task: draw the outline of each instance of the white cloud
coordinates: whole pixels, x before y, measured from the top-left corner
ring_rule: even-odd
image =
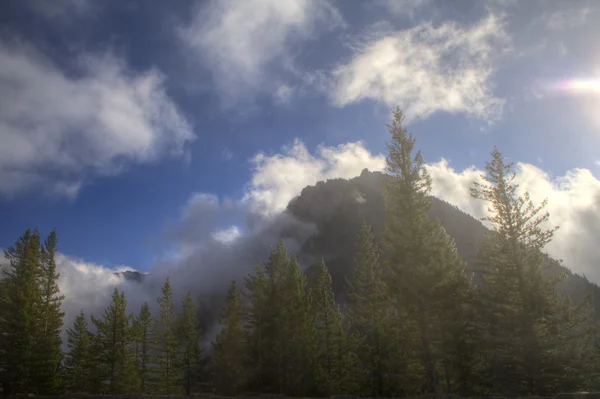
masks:
[[[0,43],[0,80],[3,86],[0,95],[0,195],[11,196],[39,186],[51,194],[75,196],[83,183],[95,176],[115,174],[131,163],[151,162],[168,155],[182,154],[184,145],[195,137],[189,125],[165,91],[163,74],[154,69],[139,73],[129,70],[123,61],[109,54],[80,56],[77,73],[66,74],[36,50],[21,43]]]
[[[493,96],[491,79],[494,69],[494,58],[502,49],[508,38],[502,22],[492,14],[475,25],[467,28],[461,27],[453,22],[446,22],[436,27],[427,22],[409,29],[372,37],[362,44],[350,61],[337,67],[333,72],[332,102],[338,107],[368,99],[384,102],[389,106],[399,105],[406,113],[409,119],[424,118],[438,111],[467,114],[484,119],[494,119],[501,113],[504,100]]]
[[[241,236],[241,232],[237,226],[233,225],[223,230],[218,230],[212,233],[212,237],[216,240],[224,244],[228,244],[234,241]]]
[[[276,213],[285,209],[291,199],[299,194],[305,186],[314,184],[319,181],[334,178],[350,178],[359,175],[364,168],[374,171],[385,169],[385,157],[381,155],[373,155],[365,148],[361,142],[346,143],[335,147],[319,146],[315,155],[310,154],[305,146],[300,140],[296,139],[292,147],[283,149],[283,153],[270,156],[260,153],[253,157],[251,161],[255,167],[245,195],[243,201],[249,204],[257,212],[267,215]]]
[[[195,58],[206,64],[212,71],[225,102],[230,103],[240,98],[251,96],[258,91],[275,92],[279,89],[272,81],[273,73],[266,73],[271,68],[282,68],[287,64],[293,64],[293,56],[290,48],[305,40],[310,39],[321,30],[329,29],[342,23],[342,19],[336,9],[327,2],[307,0],[214,0],[205,3],[194,10],[190,24],[180,28],[179,32],[183,42]]]
[[[597,250],[597,238],[600,234],[600,182],[588,169],[574,169],[567,172],[562,176],[552,177],[541,169],[531,164],[518,163],[516,183],[520,185],[520,193],[529,192],[533,201],[538,204],[547,198],[549,202],[547,209],[550,214],[550,226],[559,225],[560,227],[553,240],[546,249],[551,256],[564,260],[564,264],[575,272],[585,275],[596,283],[600,283],[600,272],[597,267],[600,262],[600,256]],[[452,169],[444,159],[427,167],[433,179],[433,194],[456,205],[464,211],[478,217],[486,216],[487,206],[480,201],[471,199],[468,191],[474,181],[480,181],[479,177],[483,172],[473,167],[459,172]]]

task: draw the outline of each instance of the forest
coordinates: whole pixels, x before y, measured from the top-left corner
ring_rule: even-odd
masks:
[[[600,382],[600,362],[597,317],[590,294],[575,302],[555,289],[567,274],[549,275],[543,272],[554,263],[543,251],[556,230],[545,208],[547,202],[533,203],[528,194],[518,194],[513,163],[507,163],[498,148],[493,149],[482,184],[473,182],[471,196],[488,204],[490,230],[483,238],[474,264],[468,264],[460,257],[453,239],[437,219],[430,217],[432,184],[413,136],[405,129],[403,112],[396,108],[390,126],[384,195],[386,224],[380,238],[366,221],[357,236],[351,274],[344,280],[345,303],[336,302],[330,269],[323,260],[307,273],[293,254],[289,254],[282,241],[275,243],[269,257],[242,280],[231,282],[219,319],[220,331],[207,346],[198,319],[198,304],[191,291],[177,304],[169,277],[165,281],[154,313],[148,303],[130,313],[125,293],[115,288],[110,305],[97,317],[82,310],[72,326],[64,326],[55,254],[59,240],[54,230],[43,241],[37,229],[28,229],[4,252],[9,264],[0,281],[0,376],[4,397],[22,393],[49,395],[66,393],[188,395],[201,391],[233,396],[266,393],[316,397],[343,394],[371,397],[407,397],[425,393],[451,393],[466,396],[525,396],[598,389]],[[61,339],[63,328],[67,329],[66,342]]]

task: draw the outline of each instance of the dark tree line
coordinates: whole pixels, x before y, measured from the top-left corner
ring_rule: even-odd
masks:
[[[64,392],[128,394],[187,394],[209,388],[221,394],[278,393],[295,396],[344,394],[385,397],[409,396],[421,393],[455,393],[463,395],[546,395],[562,391],[594,389],[600,384],[597,332],[589,296],[575,304],[554,290],[564,276],[544,277],[543,270],[550,264],[543,250],[557,228],[547,228],[549,216],[544,210],[546,202],[535,206],[527,195],[518,196],[513,165],[505,162],[499,150],[493,149],[482,184],[473,183],[472,196],[489,205],[491,230],[478,252],[482,284],[473,284],[473,273],[460,258],[452,239],[437,220],[429,219],[431,182],[414,139],[403,127],[403,114],[397,109],[391,125],[385,196],[388,225],[382,236],[377,238],[366,223],[358,236],[353,276],[346,281],[347,304],[342,310],[334,298],[331,276],[324,262],[318,264],[309,284],[295,257],[288,254],[282,242],[273,249],[266,263],[257,265],[239,287],[233,280],[219,319],[220,331],[208,349],[200,347],[203,338],[195,302],[190,292],[177,307],[169,279],[165,281],[155,315],[145,303],[136,315],[128,314],[125,294],[115,289],[110,305],[97,317],[81,312],[68,331],[66,354],[61,351],[62,303],[54,257],[57,241],[54,230],[42,244],[38,230],[28,230],[5,253],[10,265],[0,283],[0,344],[1,380],[5,393],[51,394]]]

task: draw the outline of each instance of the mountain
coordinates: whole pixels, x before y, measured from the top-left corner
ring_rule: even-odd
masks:
[[[144,280],[145,274],[143,274],[137,271],[131,270],[127,270],[123,271],[115,272],[114,274],[118,276],[123,278],[125,280],[131,282],[142,283]]]
[[[291,200],[286,210],[301,221],[316,224],[317,232],[304,243],[298,256],[310,265],[324,259],[331,273],[336,297],[341,303],[345,302],[344,286],[346,277],[350,276],[354,267],[354,260],[356,237],[364,220],[371,225],[376,236],[380,237],[384,229],[386,218],[383,190],[386,175],[379,172],[370,172],[365,169],[360,176],[349,180],[335,179],[304,188],[299,196]],[[473,268],[479,246],[488,230],[480,221],[463,212],[457,207],[437,198],[433,198],[433,204],[429,217],[438,218],[448,233],[454,240],[461,257]],[[549,258],[550,266],[545,271],[550,277],[566,272],[568,277],[557,286],[558,291],[571,297],[574,302],[581,300],[586,293],[592,293],[597,315],[600,315],[600,287],[583,276],[573,273],[568,268]],[[310,282],[312,266],[308,266],[307,273]],[[476,284],[480,279],[475,272],[474,280]]]

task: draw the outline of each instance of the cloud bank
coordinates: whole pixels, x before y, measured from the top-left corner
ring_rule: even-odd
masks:
[[[82,185],[97,176],[117,174],[130,164],[152,162],[169,155],[182,155],[184,144],[195,139],[190,125],[164,89],[164,76],[155,68],[140,72],[131,71],[122,60],[110,54],[81,54],[75,73],[67,74],[31,46],[20,42],[0,43],[0,79],[3,83],[0,100],[0,196],[11,196],[20,194],[34,188],[40,188],[48,194],[75,197]]]

